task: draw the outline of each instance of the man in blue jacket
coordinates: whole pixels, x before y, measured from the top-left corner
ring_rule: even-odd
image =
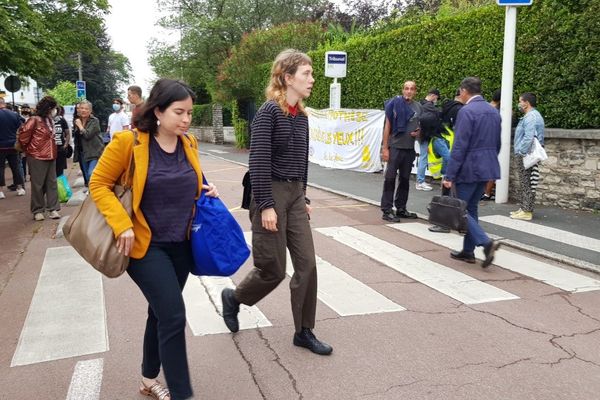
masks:
[[[24,182],[19,165],[19,158],[18,153],[15,149],[16,136],[17,131],[21,124],[21,120],[18,114],[13,111],[6,108],[5,100],[0,97],[0,199],[4,199],[5,195],[3,190],[6,185],[4,176],[5,164],[7,160],[12,171],[13,177],[13,183],[16,188],[17,196],[22,196],[26,194],[24,187]]]
[[[500,179],[500,166],[497,158],[501,145],[501,119],[497,110],[485,101],[481,95],[481,80],[476,77],[467,77],[460,84],[460,101],[466,105],[459,110],[454,128],[455,138],[447,170],[442,184],[449,189],[454,185],[457,197],[467,202],[468,220],[468,231],[464,238],[462,251],[452,251],[450,257],[470,263],[475,263],[474,250],[476,246],[483,246],[485,257],[481,267],[487,267],[492,263],[495,251],[499,244],[490,239],[478,223],[478,204],[484,191],[487,181]]]

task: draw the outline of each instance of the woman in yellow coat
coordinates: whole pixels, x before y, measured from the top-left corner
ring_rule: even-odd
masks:
[[[137,137],[130,130],[116,133],[101,157],[89,184],[90,194],[114,232],[119,251],[131,257],[127,272],[141,290],[149,303],[143,349],[141,393],[162,400],[189,399],[192,395],[186,352],[185,335],[186,315],[182,292],[193,262],[188,233],[196,201],[202,189],[207,190],[207,195],[217,197],[218,193],[214,184],[203,185],[196,139],[187,133],[191,122],[194,94],[188,86],[181,82],[162,78],[155,84],[144,107],[136,117]],[[135,165],[133,181],[133,216],[130,218],[111,189],[128,170],[132,154]],[[156,380],[162,366],[167,388]]]

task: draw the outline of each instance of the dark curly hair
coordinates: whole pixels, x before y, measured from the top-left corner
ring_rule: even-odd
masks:
[[[56,108],[58,104],[56,100],[53,97],[49,96],[45,96],[38,103],[37,102],[35,115],[39,116],[43,118],[48,117],[52,109]]]
[[[158,80],[151,90],[149,97],[142,107],[140,111],[134,119],[133,123],[140,131],[147,132],[153,135],[157,135],[157,119],[154,111],[157,107],[159,111],[163,112],[174,102],[184,100],[191,97],[193,103],[197,97],[188,85],[180,81],[163,78]]]

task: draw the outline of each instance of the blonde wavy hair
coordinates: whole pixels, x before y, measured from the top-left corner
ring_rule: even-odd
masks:
[[[294,49],[286,49],[277,55],[272,65],[270,82],[265,91],[266,100],[272,100],[278,103],[285,115],[289,115],[286,99],[286,95],[287,87],[285,81],[285,75],[289,74],[293,76],[297,71],[299,66],[306,65],[312,66],[312,59],[306,54]],[[305,115],[307,114],[301,99],[297,104],[299,112]]]

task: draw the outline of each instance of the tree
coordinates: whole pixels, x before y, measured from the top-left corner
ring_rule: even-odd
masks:
[[[95,39],[102,26],[102,17],[107,11],[109,6],[107,0],[67,0],[45,1],[3,0],[0,4],[0,58],[0,72],[10,72],[28,76],[37,80],[53,70],[55,62],[63,59],[65,55],[95,47]]]
[[[131,74],[131,70],[128,59],[121,54],[112,50],[110,40],[103,30],[97,38],[95,46],[82,55],[82,67],[83,77],[86,82],[86,98],[93,103],[93,112],[100,120],[103,125],[112,111],[111,105],[114,99],[119,96],[119,85],[127,83]],[[62,81],[74,82],[78,77],[78,72],[75,54],[56,64],[55,71],[37,82],[43,87],[53,87]]]
[[[219,97],[230,99],[260,98],[265,85],[261,83],[267,79],[267,74],[261,68],[265,63],[270,64],[278,53],[285,48],[294,48],[306,52],[316,48],[323,39],[324,31],[320,23],[289,23],[276,26],[267,30],[256,30],[244,36],[239,44],[233,47],[231,54],[219,68],[220,72],[218,77],[219,85]]]
[[[322,16],[328,0],[305,0],[291,2],[287,0],[256,0],[252,1],[226,0],[158,0],[159,8],[164,11],[166,16],[161,19],[160,25],[168,29],[179,30],[181,39],[178,45],[170,46],[155,40],[149,47],[150,63],[157,75],[183,79],[192,85],[205,87],[214,96],[216,89],[216,79],[219,65],[231,54],[231,48],[238,43],[244,33],[257,29],[265,29],[285,22],[315,20]]]
[[[76,95],[76,85],[72,82],[65,81],[61,81],[53,88],[46,91],[46,94],[55,98],[60,105],[73,105],[77,103],[78,99]]]

